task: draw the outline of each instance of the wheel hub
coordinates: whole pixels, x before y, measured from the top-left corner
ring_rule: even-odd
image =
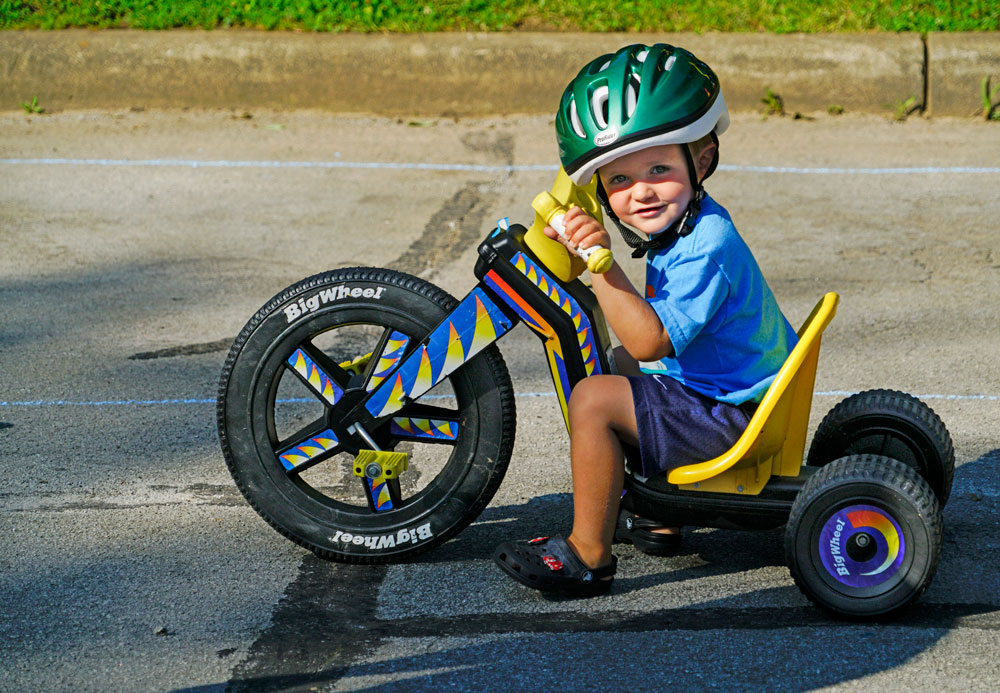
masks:
[[[353,411],[358,404],[368,393],[362,388],[353,388],[345,390],[336,406],[328,408],[326,412],[326,423],[335,433],[346,451],[356,455],[359,450],[370,446],[349,430],[355,422],[351,420],[345,420],[344,416],[349,412]],[[382,445],[386,441],[378,441]]]
[[[850,559],[857,563],[864,563],[872,559],[878,550],[878,546],[873,537],[866,532],[861,531],[849,537],[845,545],[847,554]]]
[[[888,512],[872,505],[858,504],[842,508],[830,516],[824,524],[819,538],[818,549],[821,562],[827,573],[840,583],[850,588],[864,588],[882,584],[894,577],[903,561],[907,548],[902,530]]]

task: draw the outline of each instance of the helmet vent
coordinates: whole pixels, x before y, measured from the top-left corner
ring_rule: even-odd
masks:
[[[608,126],[608,104],[609,88],[605,85],[596,89],[591,96],[591,112],[600,129],[606,129]]]
[[[580,138],[584,139],[588,138],[579,117],[577,110],[575,99],[570,102],[570,120],[574,131]]]
[[[633,75],[626,89],[626,118],[630,118],[635,111],[637,100],[640,81],[638,75]]]

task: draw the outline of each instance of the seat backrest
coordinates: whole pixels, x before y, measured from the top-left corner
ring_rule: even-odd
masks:
[[[822,333],[835,314],[839,296],[831,291],[821,299],[798,331],[799,340],[775,377],[743,434],[730,450],[711,460],[676,468],[669,472],[668,482],[682,486],[695,485],[698,490],[757,494],[771,475],[796,476],[802,463]]]

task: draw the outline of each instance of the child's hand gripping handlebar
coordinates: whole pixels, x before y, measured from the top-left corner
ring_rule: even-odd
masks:
[[[563,221],[565,214],[569,211],[550,193],[545,191],[538,194],[532,202],[533,209],[565,240],[569,240],[565,232]],[[610,250],[601,246],[592,246],[587,248],[571,248],[572,252],[581,258],[587,263],[587,267],[592,274],[599,274],[608,271],[613,263],[613,256]]]

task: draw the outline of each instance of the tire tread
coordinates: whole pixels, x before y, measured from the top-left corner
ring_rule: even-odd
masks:
[[[806,459],[806,464],[810,466],[823,466],[845,454],[835,443],[846,435],[844,429],[860,419],[876,414],[901,418],[921,431],[940,458],[936,466],[939,470],[942,478],[931,484],[943,506],[947,502],[954,479],[954,451],[953,442],[944,423],[933,409],[914,395],[891,389],[874,389],[853,394],[835,405],[823,418],[814,433]]]

